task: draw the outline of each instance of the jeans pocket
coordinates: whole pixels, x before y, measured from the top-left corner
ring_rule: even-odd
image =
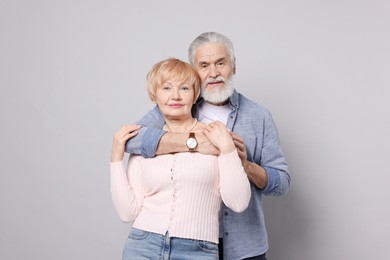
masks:
[[[197,245],[203,252],[212,253],[218,253],[218,244],[206,241],[197,241]]]
[[[128,237],[129,238],[135,240],[142,240],[146,238],[150,233],[150,232],[142,230],[136,228],[132,228]]]

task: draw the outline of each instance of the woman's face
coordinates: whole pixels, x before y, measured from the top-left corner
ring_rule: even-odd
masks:
[[[186,82],[169,81],[169,80],[162,85],[157,87],[155,97],[156,95],[156,102],[160,109],[164,117],[171,119],[184,119],[191,115],[191,108],[195,101],[194,98],[194,90],[193,86]]]

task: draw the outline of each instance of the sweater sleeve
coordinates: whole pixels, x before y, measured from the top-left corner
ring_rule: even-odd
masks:
[[[250,183],[242,165],[240,158],[236,149],[232,152],[227,154],[222,154],[218,156],[218,160],[220,175],[220,191],[222,199],[225,205],[235,212],[240,212],[244,211],[247,207],[249,203],[251,195]]]
[[[124,162],[114,162],[110,163],[111,179],[111,195],[114,206],[119,217],[123,222],[133,222],[138,215],[140,211],[143,201],[143,191],[141,181],[140,162],[141,156],[136,156],[132,155],[129,159],[127,173],[124,167]]]

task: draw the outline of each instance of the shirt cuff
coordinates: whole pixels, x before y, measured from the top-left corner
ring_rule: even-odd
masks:
[[[279,185],[280,181],[279,171],[273,168],[264,166],[263,168],[265,169],[267,176],[267,184],[263,191],[265,193],[273,194],[274,192],[275,194],[278,192],[276,192]]]

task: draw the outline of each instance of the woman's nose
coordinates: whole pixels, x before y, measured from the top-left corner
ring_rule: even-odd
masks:
[[[180,96],[179,89],[174,89],[172,94],[172,98],[175,99],[180,99]]]

